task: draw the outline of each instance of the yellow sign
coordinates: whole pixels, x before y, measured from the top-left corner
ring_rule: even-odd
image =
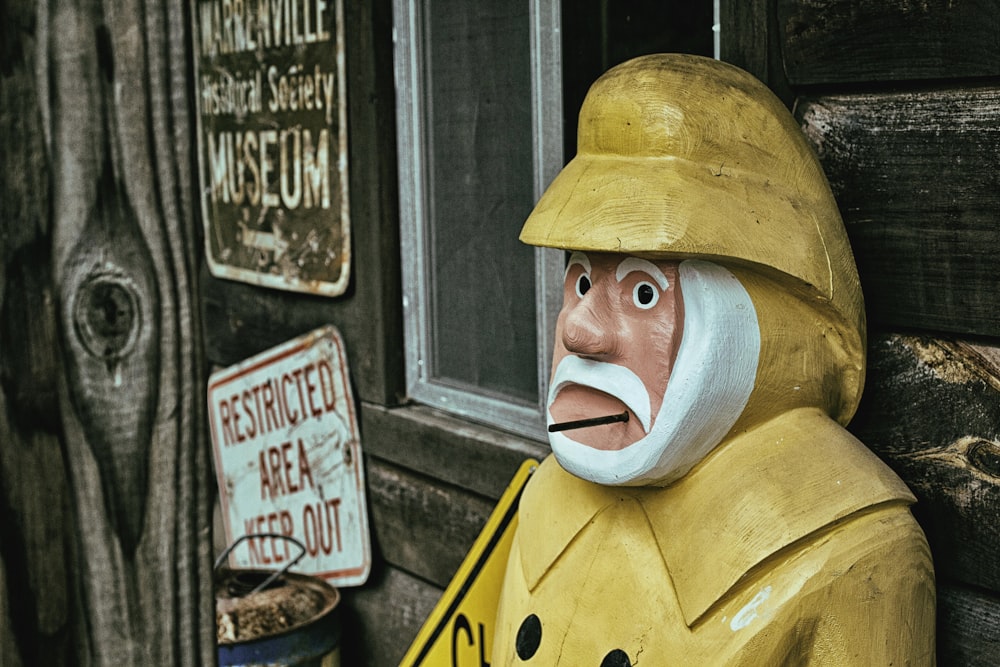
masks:
[[[495,617],[509,552],[517,524],[517,510],[523,487],[538,465],[536,460],[526,460],[520,467],[461,565],[400,663],[400,667],[487,667],[490,659]]]

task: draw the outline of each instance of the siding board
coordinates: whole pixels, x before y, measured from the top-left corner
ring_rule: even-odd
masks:
[[[720,59],[744,69],[768,85],[782,101],[789,105],[794,99],[783,66],[780,33],[776,15],[772,8],[775,0],[719,0]]]
[[[995,257],[1000,249],[1000,227],[995,223],[1000,206],[1000,173],[995,168],[997,146],[1000,142],[1000,88],[977,87],[917,92],[800,97],[796,115],[817,150],[840,206],[859,268],[870,322],[876,327],[918,329],[991,336],[1000,335],[1000,292],[994,288]]]
[[[399,569],[383,566],[373,571],[372,576],[363,588],[345,589],[341,591],[344,600],[343,604],[342,665],[392,666],[398,664],[441,594],[441,590]]]
[[[50,166],[45,146],[42,111],[38,99],[44,95],[33,72],[36,57],[30,48],[29,36],[38,8],[28,1],[12,8],[3,40],[12,57],[3,59],[7,66],[0,81],[0,132],[6,138],[0,161],[5,176],[0,181],[0,451],[0,595],[0,665],[64,664],[73,653],[72,634],[74,630],[72,582],[75,566],[72,553],[75,524],[58,426],[60,418],[57,387],[59,380],[58,341],[51,273]]]
[[[938,582],[938,665],[960,665],[964,667],[995,667],[1000,659],[1000,597],[975,589]]]
[[[906,0],[867,1],[863,0],[778,0],[776,6],[784,64],[789,81],[794,85],[913,80],[948,79],[963,77],[994,77],[1000,75],[1000,5],[990,0],[928,0],[921,2]]]
[[[996,592],[1000,591],[1000,575],[996,555],[1000,550],[1000,524],[994,519],[1000,515],[1000,348],[923,336],[886,335],[873,339],[869,356],[869,378],[859,414],[849,428],[898,472],[919,499],[913,511],[928,535],[938,576]]]
[[[449,582],[491,513],[494,505],[490,501],[386,463],[370,456],[366,460],[366,473],[374,539],[381,555],[386,561],[442,588]]]
[[[215,661],[208,526],[207,449],[205,445],[204,380],[196,283],[196,248],[190,228],[193,212],[188,22],[184,4],[142,0],[123,3],[28,2],[0,9],[3,61],[0,67],[0,133],[6,138],[0,161],[0,377],[0,564],[3,568],[0,664],[164,665],[205,664]]]
[[[363,402],[361,412],[361,425],[364,450],[385,460],[494,500],[499,498],[523,461],[529,458],[540,460],[550,452],[548,446],[532,442],[457,418],[432,409],[416,405],[392,409]]]

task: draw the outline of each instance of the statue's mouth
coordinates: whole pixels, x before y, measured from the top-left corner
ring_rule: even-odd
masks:
[[[630,413],[626,410],[621,413],[603,416],[550,424],[547,429],[549,433],[602,425],[621,422],[628,422]]]
[[[573,441],[596,449],[607,450],[618,450],[623,449],[643,438],[647,433],[641,417],[636,414],[635,410],[621,399],[605,391],[589,386],[572,382],[564,382],[557,388],[549,406],[549,433],[561,433]]]

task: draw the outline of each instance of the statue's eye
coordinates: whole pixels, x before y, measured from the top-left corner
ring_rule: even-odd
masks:
[[[591,289],[591,281],[588,274],[582,273],[577,280],[576,285],[576,295],[581,298]]]
[[[636,284],[633,291],[633,301],[636,306],[641,309],[649,309],[656,305],[659,297],[659,293],[656,287],[648,281],[643,281]]]

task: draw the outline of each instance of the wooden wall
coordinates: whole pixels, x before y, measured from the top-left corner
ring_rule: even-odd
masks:
[[[507,435],[406,403],[404,383],[400,252],[398,216],[391,1],[365,0],[344,2],[348,93],[349,153],[352,253],[352,279],[345,296],[334,299],[277,291],[211,277],[202,262],[201,285],[205,348],[209,363],[216,367],[229,365],[324,324],[334,323],[343,335],[360,416],[374,554],[372,575],[364,587],[342,590],[344,618],[343,664],[390,665],[397,664],[452,576],[523,457],[538,456],[541,449]],[[216,550],[223,547],[216,535]]]
[[[198,250],[194,238],[190,95],[187,73],[187,20],[182,3],[153,0],[64,2],[27,0],[0,4],[0,339],[0,665],[170,665],[211,663],[214,655],[207,455],[203,396],[204,372],[196,286]]]
[[[399,661],[480,531],[494,505],[524,458],[544,458],[548,447],[406,402],[402,362],[403,346],[399,255],[410,251],[400,247],[396,190],[395,113],[391,46],[392,20],[389,0],[345,2],[350,134],[350,188],[354,275],[347,295],[337,300],[283,293],[211,278],[203,267],[202,284],[206,348],[210,363],[225,366],[330,321],[339,327],[344,335],[359,405],[375,556],[371,578],[364,587],[345,590],[345,664],[392,665]],[[664,41],[676,38],[672,33],[638,39],[637,33],[649,33],[650,20],[624,22],[625,9],[613,10],[606,3],[590,2],[583,6],[566,7],[573,23],[567,27],[574,53],[601,41],[600,34],[618,24],[618,38],[609,42],[607,57],[617,61],[644,51],[662,50]],[[573,80],[566,85],[582,98],[585,87],[603,71],[602,58],[577,62]],[[700,48],[710,49],[710,6],[705,4]],[[646,11],[658,15],[667,10],[656,3],[646,3]],[[511,233],[516,235],[522,221],[511,221]]]
[[[194,174],[189,19],[184,3],[27,0],[0,6],[0,256],[0,664],[199,664],[212,662],[208,448],[203,410],[205,370],[227,365],[323,324],[334,323],[344,334],[360,409],[375,553],[373,576],[367,586],[345,592],[345,664],[395,665],[430,610],[523,457],[545,455],[545,447],[405,402],[400,276],[390,1],[345,1],[349,103],[353,274],[347,295],[338,299],[294,295],[211,278],[204,265]],[[905,478],[921,500],[915,510],[932,543],[938,575],[940,665],[994,665],[1000,655],[1000,301],[991,270],[996,247],[997,177],[1000,7],[976,1],[722,0],[723,57],[759,75],[787,101],[820,154],[840,203],[860,267],[871,324],[869,382],[854,431]],[[636,55],[616,42],[604,56]],[[661,50],[657,39],[643,37],[641,50]]]
[[[862,406],[850,428],[907,481],[920,500],[914,510],[931,542],[938,582],[938,641],[940,665],[996,665],[1000,660],[1000,291],[997,287],[996,259],[1000,246],[1000,174],[995,166],[1000,149],[1000,5],[984,2],[820,0],[724,1],[722,24],[740,26],[739,34],[723,41],[723,58],[751,70],[775,89],[791,106],[824,165],[845,220],[861,275],[870,327],[868,380]]]

